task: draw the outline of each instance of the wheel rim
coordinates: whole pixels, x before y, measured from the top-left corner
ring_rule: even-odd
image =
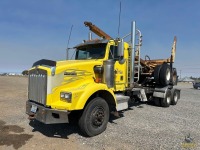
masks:
[[[170,79],[170,70],[167,69],[166,74],[166,78],[168,82]]]
[[[169,94],[167,97],[167,103],[170,104],[171,99]]]
[[[92,125],[97,128],[98,127],[99,127],[103,124],[105,116],[105,112],[103,107],[100,107],[98,106],[94,108],[92,115]]]
[[[178,100],[178,95],[176,91],[174,94],[174,101],[177,102]]]

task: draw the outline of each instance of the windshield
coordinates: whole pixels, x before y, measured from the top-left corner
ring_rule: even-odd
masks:
[[[77,47],[76,51],[76,55],[75,59],[77,60],[92,59],[103,59],[105,56],[106,47],[106,43],[102,43],[98,44],[95,44],[85,45],[81,47]]]

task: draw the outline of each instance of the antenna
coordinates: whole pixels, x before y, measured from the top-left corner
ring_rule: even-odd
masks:
[[[68,48],[70,39],[73,26],[73,24],[71,27],[69,36],[67,45],[66,54],[66,60],[68,60],[69,54],[69,49],[71,48]]]
[[[119,36],[120,24],[121,12],[121,2],[120,0],[120,5],[119,18],[118,31],[118,38]]]

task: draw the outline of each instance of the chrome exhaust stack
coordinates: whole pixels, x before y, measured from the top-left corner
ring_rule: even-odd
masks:
[[[115,61],[112,59],[107,60],[103,61],[103,71],[104,69],[103,76],[103,83],[107,84],[108,88],[113,88],[114,86],[114,80],[115,74],[114,67]]]
[[[134,84],[134,73],[135,63],[134,65],[135,59],[135,42],[136,28],[136,22],[134,21],[132,21],[131,28],[131,56],[130,71],[130,86],[133,86]]]

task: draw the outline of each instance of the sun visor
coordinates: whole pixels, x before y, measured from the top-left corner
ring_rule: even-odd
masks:
[[[56,65],[56,61],[49,60],[45,59],[42,59],[34,63],[32,67],[39,66],[46,66],[55,67]]]

